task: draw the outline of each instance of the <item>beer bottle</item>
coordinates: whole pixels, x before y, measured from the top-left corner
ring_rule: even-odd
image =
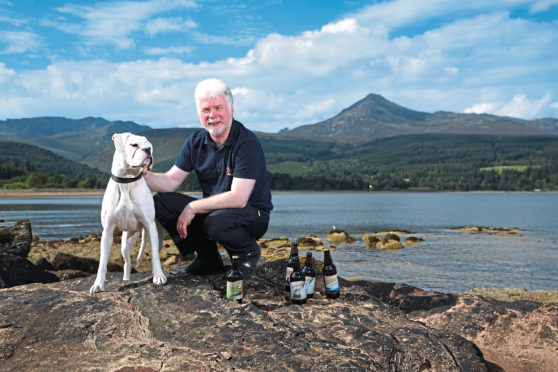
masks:
[[[339,284],[336,267],[333,263],[331,255],[329,248],[324,248],[324,261],[323,274],[324,278],[325,290],[327,298],[338,298],[340,294],[339,289]]]
[[[298,244],[295,240],[292,244],[290,255],[287,263],[286,272],[286,276],[285,289],[286,291],[290,291],[290,276],[293,271],[294,263],[294,259],[295,255],[298,259]]]
[[[293,271],[290,276],[290,299],[292,303],[297,304],[302,304],[306,303],[307,295],[305,285],[305,275],[301,269],[300,265],[300,261],[297,255],[293,257],[294,264]]]
[[[227,284],[226,291],[226,299],[237,300],[240,304],[243,297],[243,275],[239,268],[238,256],[232,256],[232,268],[227,272],[226,277]]]
[[[315,288],[315,283],[316,271],[313,265],[313,260],[311,251],[306,253],[305,264],[303,270],[304,275],[305,273],[306,288],[307,298],[312,298],[314,294]]]

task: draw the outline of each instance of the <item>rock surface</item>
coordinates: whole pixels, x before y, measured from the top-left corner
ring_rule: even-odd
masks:
[[[9,254],[21,257],[26,258],[31,248],[32,237],[31,224],[28,218],[20,221],[18,221],[14,226],[6,228],[0,228],[0,253]]]
[[[486,362],[476,345],[453,332],[432,328],[411,319],[402,311],[375,298],[375,287],[364,282],[349,282],[341,279],[342,295],[338,300],[330,300],[318,293],[304,305],[290,305],[285,295],[283,283],[285,260],[261,264],[246,284],[246,295],[242,304],[224,299],[225,281],[222,275],[188,278],[170,275],[168,285],[161,287],[154,286],[146,273],[133,274],[131,283],[123,283],[118,273],[108,273],[107,292],[94,295],[87,294],[94,276],[45,285],[36,284],[0,290],[0,360],[4,371],[34,370],[49,371],[71,370],[92,371],[141,370],[147,371],[225,370],[309,370],[332,371],[357,370],[386,371],[480,371],[499,370],[493,364]],[[323,280],[318,279],[318,287],[323,288]]]

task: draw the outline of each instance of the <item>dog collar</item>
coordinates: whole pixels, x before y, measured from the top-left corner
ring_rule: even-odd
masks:
[[[127,178],[115,176],[114,174],[111,174],[111,179],[116,182],[119,183],[130,183],[134,182],[138,180],[142,177],[142,173],[141,172],[138,176],[131,178]]]

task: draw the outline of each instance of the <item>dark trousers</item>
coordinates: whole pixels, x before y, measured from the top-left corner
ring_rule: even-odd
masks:
[[[235,255],[243,256],[255,244],[257,239],[261,238],[267,230],[269,222],[269,213],[250,206],[243,208],[220,209],[207,214],[196,215],[187,229],[187,237],[183,239],[179,236],[176,227],[178,217],[188,203],[197,199],[184,194],[172,192],[154,194],[154,200],[157,219],[169,234],[183,257],[195,251],[201,257],[213,257],[217,251],[216,242],[222,244],[230,256]]]

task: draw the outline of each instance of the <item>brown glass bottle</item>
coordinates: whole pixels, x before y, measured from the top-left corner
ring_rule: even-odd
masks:
[[[300,262],[298,256],[294,256],[294,262],[293,271],[290,276],[290,299],[291,303],[298,304],[302,304],[306,303],[307,299],[307,295],[305,285],[305,275],[301,269]]]
[[[304,275],[305,273],[306,288],[307,298],[312,298],[314,294],[315,288],[315,283],[316,271],[313,265],[313,260],[311,252],[306,252],[305,263],[303,270]]]
[[[327,247],[324,251],[324,263],[323,272],[326,296],[329,298],[338,298],[340,294],[339,288],[339,284],[336,267],[333,263],[330,251]]]
[[[286,273],[285,290],[289,292],[290,290],[290,276],[293,271],[294,263],[294,259],[295,255],[298,259],[298,244],[295,240],[292,244],[290,255],[287,264],[286,269]]]
[[[226,277],[227,284],[226,291],[226,299],[236,300],[240,303],[242,302],[243,294],[243,275],[239,268],[238,256],[232,256],[232,268],[227,272]]]

